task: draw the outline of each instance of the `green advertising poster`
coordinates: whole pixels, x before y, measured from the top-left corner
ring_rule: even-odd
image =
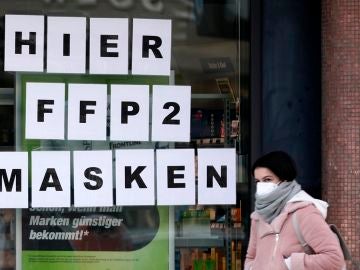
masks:
[[[38,209],[23,210],[22,217],[22,270],[42,270],[83,270],[144,269],[169,269],[169,248],[168,207],[96,207],[93,209],[89,208],[79,209],[74,208]]]
[[[145,206],[112,206],[114,207],[68,208],[35,208],[23,209],[17,219],[18,235],[22,236],[20,249],[17,253],[19,264],[16,269],[29,270],[116,270],[121,269],[132,270],[154,269],[158,270],[169,269],[169,207]],[[169,77],[135,76],[54,75],[34,74],[18,74],[16,91],[17,99],[17,151],[43,151],[50,150],[54,151],[93,150],[110,150],[122,148],[132,148],[153,149],[158,147],[165,148],[170,148],[171,144],[150,142],[130,142],[92,141],[44,140],[29,140],[25,139],[26,103],[26,84],[30,82],[65,83],[67,89],[69,83],[106,84],[110,96],[110,84],[145,84],[151,86],[155,84],[169,84]]]

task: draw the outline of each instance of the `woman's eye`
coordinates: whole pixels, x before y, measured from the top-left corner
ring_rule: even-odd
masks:
[[[269,178],[267,178],[262,181],[266,182],[270,182],[273,181]]]

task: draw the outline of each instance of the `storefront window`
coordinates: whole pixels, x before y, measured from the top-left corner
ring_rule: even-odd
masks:
[[[14,207],[12,202],[1,202],[5,207],[0,208],[0,269],[12,270],[49,269],[116,269],[241,270],[248,238],[249,220],[249,179],[248,154],[250,149],[249,126],[249,0],[214,1],[210,0],[141,0],[3,0],[0,9],[2,18],[1,31],[4,39],[1,43],[0,98],[0,153],[28,153],[28,187],[23,192],[29,207]],[[209,199],[220,203],[204,203],[198,168],[204,160],[217,158],[205,156],[213,149],[234,151],[235,155],[232,179],[223,178],[228,170],[210,172],[213,178],[210,185],[227,187],[228,182],[235,183],[229,193],[235,196],[231,204],[223,203],[222,193]],[[146,50],[139,51],[135,45],[137,28],[148,32],[148,52],[161,54],[157,49],[166,42],[149,33],[161,31],[164,19],[170,22],[170,59],[169,74],[160,73],[161,64],[136,64],[133,59]],[[166,184],[181,189],[188,159],[195,175],[191,182],[195,196],[174,197],[162,195],[159,166],[172,162],[172,182]],[[15,69],[17,58],[9,58],[7,34],[11,31],[17,36],[14,55],[41,48],[32,29],[43,28],[43,55],[40,59],[41,70],[31,69],[37,64],[31,60]],[[92,40],[95,18],[129,19],[117,23],[125,25],[118,37],[110,33],[100,38],[101,48]],[[164,118],[162,124],[179,124],[186,93],[190,94],[188,112],[184,115],[190,126],[187,134],[181,129],[165,136],[161,127],[157,129],[158,118]],[[119,43],[126,47],[127,58],[122,67],[102,63],[95,67],[91,52],[95,46],[104,58],[122,55],[123,51],[115,51]],[[163,106],[171,112],[164,116],[154,109],[162,98],[172,96],[161,91],[162,86],[174,86],[178,92],[185,93]],[[122,130],[115,133],[116,125],[125,123],[142,110],[143,106],[148,106],[148,116],[128,133]],[[35,108],[34,121],[42,122],[58,108],[56,100],[63,100],[60,107],[64,112],[53,119],[52,129],[45,130],[31,124],[31,107]],[[95,107],[103,101],[105,121],[88,130],[70,121],[86,122],[96,115]],[[124,190],[132,185],[139,186],[138,192],[126,197],[117,188],[117,168],[123,168],[126,176]],[[6,192],[18,185],[18,178],[1,167],[1,192]],[[156,185],[147,193],[141,193],[148,183],[142,173],[146,171],[145,167],[153,167]],[[44,25],[28,22],[26,35],[17,25],[28,17],[43,18]],[[135,164],[140,160],[146,164],[133,171],[126,171],[125,157]],[[125,92],[129,92],[126,102],[121,109],[113,104]],[[74,57],[71,63],[62,62],[56,58],[57,49],[65,56]],[[64,28],[59,22],[70,19],[79,26]],[[74,46],[84,51],[83,58],[70,54]],[[137,19],[163,19],[158,25]],[[90,192],[101,188],[105,192],[93,197]],[[41,191],[54,190],[54,194],[41,197]],[[63,31],[59,43],[53,31]],[[116,114],[125,115],[116,123],[112,121]],[[77,185],[84,177],[88,180],[87,185]],[[105,169],[101,170],[91,163],[104,164]],[[76,196],[85,187],[87,193]],[[135,68],[146,73],[134,74]],[[55,191],[66,191],[62,197]],[[132,95],[133,91],[146,94]],[[10,28],[10,18],[15,26]],[[74,33],[79,33],[74,43]]]

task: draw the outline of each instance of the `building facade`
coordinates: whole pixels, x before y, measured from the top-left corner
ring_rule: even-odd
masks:
[[[299,168],[299,181],[305,190],[314,196],[325,200],[329,203],[328,222],[336,224],[344,236],[354,258],[354,263],[348,262],[349,269],[357,269],[356,265],[359,261],[359,228],[360,224],[358,195],[359,187],[357,174],[358,162],[357,104],[359,100],[357,82],[359,73],[358,42],[356,31],[359,26],[359,4],[355,1],[252,1],[251,16],[251,53],[251,89],[252,101],[251,110],[252,158],[275,149],[287,150],[295,159]],[[256,106],[261,101],[260,112]]]

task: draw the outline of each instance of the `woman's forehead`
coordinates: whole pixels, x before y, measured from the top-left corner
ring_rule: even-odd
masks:
[[[268,176],[276,176],[270,169],[263,167],[257,167],[254,172],[254,173],[255,178],[262,178]]]

